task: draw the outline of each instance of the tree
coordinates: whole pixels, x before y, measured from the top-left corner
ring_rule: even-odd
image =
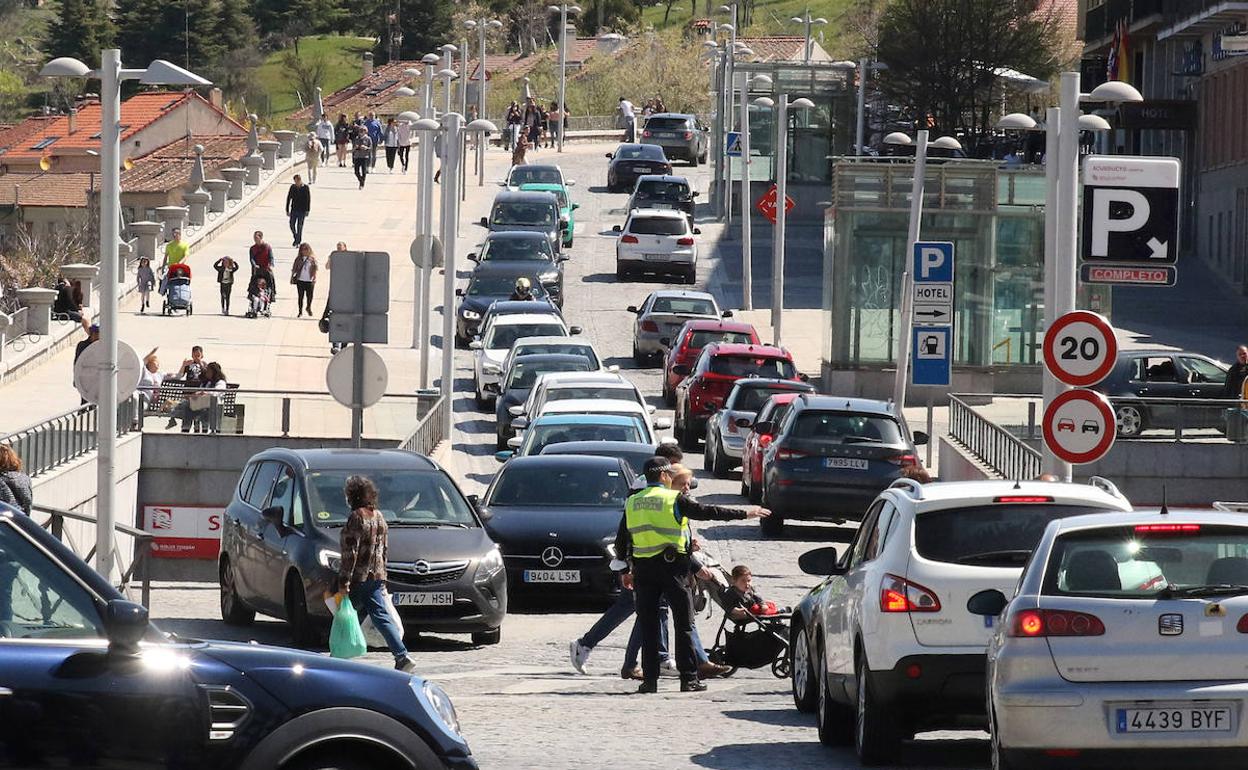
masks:
[[[93,67],[99,64],[100,51],[112,45],[114,31],[106,11],[100,0],[61,0],[60,10],[48,33],[46,48],[49,55],[53,57],[69,56],[80,60]]]
[[[581,4],[585,11],[576,18],[578,33],[589,36],[597,35],[600,30],[616,29],[622,31],[633,27],[641,21],[641,7],[633,0],[591,0],[591,2]],[[665,0],[669,9],[676,0]],[[664,23],[666,26],[666,13]]]
[[[295,36],[338,31],[349,17],[340,0],[252,0],[251,13],[259,34],[266,37],[275,35],[288,40],[293,32]]]
[[[997,72],[1006,67],[1045,79],[1060,68],[1060,20],[1055,2],[1037,10],[1037,0],[895,0],[884,11],[879,21],[877,57],[889,67],[878,76],[881,90],[903,106],[907,116],[922,127],[932,126],[946,133],[960,131],[976,136],[989,128],[990,111],[1000,102],[1003,86]]]
[[[453,29],[452,18],[456,3],[445,0],[402,0],[398,18],[402,40],[399,49],[399,58],[405,60],[419,59],[426,53],[435,52],[438,46],[451,41],[457,46],[463,31]],[[374,51],[375,60],[378,64],[387,62],[388,50],[389,15],[395,12],[396,3],[391,0],[380,2],[376,0],[345,0],[344,6],[348,12],[354,31],[363,36],[373,37],[378,41]]]
[[[145,65],[153,59],[162,58],[195,71],[208,71],[227,50],[218,38],[221,16],[221,0],[183,0],[179,2],[167,2],[163,0],[117,0],[114,15],[118,29],[117,40],[122,50],[123,60],[133,66]]]
[[[259,50],[255,27],[247,8],[247,0],[221,0],[216,26],[215,36],[221,47],[221,52],[206,72],[228,99],[245,99],[254,92],[254,72],[264,60]]]
[[[293,50],[287,49],[282,55],[281,63],[283,71],[294,83],[304,102],[312,102],[315,98],[315,89],[325,83],[327,74],[329,70],[329,63],[326,57],[322,55],[301,56]]]

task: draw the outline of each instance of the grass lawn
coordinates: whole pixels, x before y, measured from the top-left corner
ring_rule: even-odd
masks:
[[[804,35],[804,26],[788,22],[793,16],[803,16],[808,7],[814,18],[822,17],[828,19],[829,25],[813,27],[812,33],[816,41],[820,41],[819,32],[823,33],[822,46],[835,56],[838,52],[839,36],[843,27],[842,17],[851,4],[851,0],[758,0],[754,8],[753,23],[740,32],[745,36],[778,35]],[[672,5],[667,24],[663,23],[665,8],[664,2],[643,9],[643,22],[659,28],[687,25],[693,18],[705,18],[706,2],[702,0],[697,3],[697,15],[691,14],[691,0],[677,0]],[[730,18],[716,10],[716,17],[726,23]],[[723,4],[723,0],[712,0],[712,7],[716,9]]]
[[[372,49],[374,41],[369,38],[345,37],[330,35],[322,35],[301,38],[298,47],[300,58],[324,57],[329,64],[325,81],[322,85],[323,93],[328,95],[358,80],[361,74],[361,58],[363,53]],[[302,106],[294,84],[282,66],[283,50],[269,55],[263,65],[256,71],[256,81],[259,88],[267,97],[257,108],[268,113],[273,120],[279,120]],[[314,94],[303,94],[304,103],[311,103]]]

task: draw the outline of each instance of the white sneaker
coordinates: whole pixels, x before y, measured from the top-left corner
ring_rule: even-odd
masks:
[[[674,659],[670,658],[661,661],[660,674],[663,676],[679,676],[679,671],[677,665]]]
[[[579,643],[579,640],[574,640],[569,643],[570,658],[571,664],[576,671],[581,674],[586,674],[584,666],[593,648],[587,647]]]

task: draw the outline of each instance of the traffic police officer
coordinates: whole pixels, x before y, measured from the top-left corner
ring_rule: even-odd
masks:
[[[647,487],[628,498],[625,505],[624,525],[631,542],[632,580],[635,594],[637,619],[641,626],[643,682],[638,693],[656,693],[659,675],[660,601],[665,597],[671,611],[675,635],[673,645],[683,692],[706,690],[706,686],[698,680],[691,636],[693,611],[688,579],[691,570],[689,520],[734,520],[763,517],[770,513],[765,509],[755,507],[746,511],[698,503],[690,496],[669,488],[674,469],[666,458],[654,457],[644,465]]]

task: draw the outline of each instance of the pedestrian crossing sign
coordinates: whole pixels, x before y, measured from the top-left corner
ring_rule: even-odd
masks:
[[[733,157],[740,157],[742,153],[741,150],[741,132],[728,132],[727,137],[727,146],[726,155]]]

